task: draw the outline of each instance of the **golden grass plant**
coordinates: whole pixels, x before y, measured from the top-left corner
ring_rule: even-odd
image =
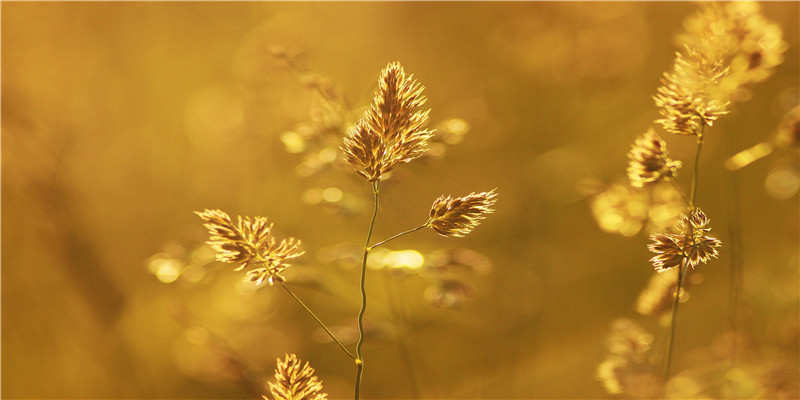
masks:
[[[359,400],[362,390],[362,380],[365,363],[363,348],[365,338],[364,319],[367,308],[366,273],[369,254],[372,250],[401,236],[426,228],[446,237],[462,237],[470,233],[492,210],[498,196],[496,190],[470,194],[462,197],[441,196],[433,202],[425,222],[418,227],[402,232],[376,243],[371,242],[380,202],[380,184],[398,164],[407,163],[423,155],[428,149],[428,143],[435,131],[426,128],[429,111],[420,109],[425,103],[424,88],[396,62],[391,62],[381,72],[377,91],[370,106],[345,137],[340,148],[346,161],[358,174],[369,182],[373,195],[374,204],[363,250],[359,285],[361,304],[357,318],[359,337],[354,351],[350,351],[322,321],[287,285],[281,273],[290,266],[288,261],[304,254],[300,240],[293,238],[277,240],[272,234],[272,225],[263,217],[238,217],[236,223],[222,210],[205,210],[198,213],[210,235],[208,242],[216,251],[216,259],[221,262],[238,264],[237,271],[250,268],[245,278],[259,286],[264,283],[278,284],[313,318],[356,365],[354,398]],[[277,383],[270,383],[270,390],[275,400],[318,400],[325,399],[321,384],[307,363],[303,365],[292,353],[277,364],[276,377]],[[329,91],[317,88],[323,94]]]
[[[666,345],[662,359],[663,366],[661,379],[654,380],[653,359],[644,356],[650,349],[650,339],[646,340],[647,346],[628,346],[622,351],[610,347],[609,357],[599,366],[597,375],[609,393],[616,394],[626,392],[630,396],[663,396],[667,391],[667,384],[670,379],[678,306],[684,300],[684,280],[691,269],[718,256],[723,243],[711,234],[710,219],[698,206],[698,180],[702,146],[709,129],[718,120],[729,113],[734,102],[746,100],[749,96],[749,85],[766,80],[782,60],[786,46],[779,27],[762,16],[756,2],[731,2],[727,3],[701,3],[699,11],[685,20],[686,31],[678,37],[682,48],[676,53],[671,71],[664,73],[654,99],[660,117],[653,122],[665,132],[673,135],[694,138],[696,145],[692,167],[689,194],[683,196],[685,212],[675,220],[671,232],[656,232],[651,234],[648,249],[655,254],[650,261],[657,274],[637,301],[636,308],[642,315],[649,315],[668,322]],[[666,142],[652,127],[635,141],[628,155],[629,160],[627,173],[631,186],[639,188],[667,181],[681,193],[685,193],[677,184],[675,179],[682,162],[669,159]],[[634,343],[643,337],[642,329],[638,324],[628,321],[614,324],[610,340],[620,342],[619,337],[627,335],[627,343]],[[759,156],[744,152],[728,161],[728,169],[735,169]],[[658,390],[640,390],[642,381]],[[785,124],[790,127],[782,130],[791,132],[796,118]],[[765,153],[760,149],[749,152]],[[792,137],[785,133],[779,137]],[[784,139],[780,143],[792,141]]]

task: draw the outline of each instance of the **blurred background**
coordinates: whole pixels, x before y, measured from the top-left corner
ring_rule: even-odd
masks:
[[[606,339],[613,322],[624,317],[638,322],[653,338],[653,354],[663,354],[665,327],[634,309],[637,299],[654,274],[646,247],[649,232],[664,229],[679,210],[669,187],[634,193],[625,180],[626,152],[659,115],[652,101],[662,73],[671,68],[683,22],[698,6],[687,2],[541,3],[286,3],[280,2],[2,3],[2,394],[4,398],[260,398],[280,356],[292,352],[313,365],[331,399],[352,397],[355,367],[281,288],[242,284],[243,273],[213,261],[205,230],[193,211],[217,207],[233,215],[268,216],[278,237],[301,238],[307,253],[286,271],[287,283],[352,349],[357,333],[359,252],[369,223],[370,185],[341,163],[337,148],[343,133],[371,100],[381,68],[397,60],[426,87],[431,125],[440,131],[427,157],[399,166],[384,185],[374,239],[382,239],[425,222],[431,202],[442,194],[461,195],[498,188],[497,211],[465,239],[442,238],[427,229],[394,241],[372,256],[367,282],[368,300],[364,398],[607,398],[596,371],[609,352]],[[724,242],[720,258],[698,268],[678,316],[673,366],[679,398],[798,398],[798,151],[795,143],[732,173],[722,166],[731,155],[773,137],[784,114],[798,103],[798,2],[762,3],[763,15],[781,27],[788,48],[773,77],[752,87],[749,101],[738,103],[709,130],[701,159],[698,202],[711,219],[712,234]],[[688,191],[694,139],[665,135],[672,158],[685,162],[677,184]],[[730,381],[742,383],[731,393]]]

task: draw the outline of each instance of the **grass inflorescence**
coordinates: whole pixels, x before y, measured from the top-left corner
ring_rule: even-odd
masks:
[[[685,279],[695,267],[719,256],[722,243],[711,231],[710,218],[699,206],[699,174],[704,140],[715,122],[731,113],[733,104],[749,99],[749,86],[767,79],[781,61],[787,44],[781,39],[781,29],[761,15],[759,5],[754,2],[732,2],[727,3],[702,3],[698,12],[688,18],[685,23],[686,31],[679,36],[680,50],[676,52],[671,70],[664,74],[653,98],[660,117],[652,122],[666,133],[678,137],[693,137],[696,145],[691,167],[689,191],[682,189],[677,183],[678,172],[684,163],[668,156],[667,143],[652,126],[635,141],[629,152],[627,173],[631,187],[646,188],[665,183],[676,187],[684,202],[684,212],[676,218],[670,232],[654,231],[646,248],[654,254],[650,260],[652,267],[659,275],[653,279],[637,301],[636,308],[641,314],[652,316],[666,323],[667,335],[663,355],[658,357],[654,354],[631,361],[631,357],[621,357],[612,350],[610,357],[598,368],[598,376],[610,394],[625,393],[634,397],[642,394],[635,382],[642,383],[642,379],[635,379],[630,367],[633,362],[657,391],[647,393],[664,395],[669,392],[678,306],[687,299],[684,288]],[[732,157],[726,166],[732,170],[758,156],[745,154]],[[662,365],[661,379],[654,381],[654,366],[660,358]],[[615,328],[637,333],[640,327],[630,324]]]
[[[428,227],[440,235],[447,237],[462,237],[473,231],[488,214],[492,213],[497,197],[497,189],[458,197],[442,195],[434,201],[423,224],[375,243],[372,238],[379,207],[381,182],[389,177],[389,173],[400,164],[415,160],[426,152],[434,131],[425,127],[430,110],[420,109],[425,104],[424,87],[411,75],[407,75],[399,62],[391,62],[381,72],[376,93],[371,104],[361,118],[357,120],[344,138],[340,147],[345,162],[369,183],[373,196],[373,210],[363,248],[359,285],[361,305],[357,315],[358,340],[354,352],[347,348],[318,316],[288,287],[282,273],[289,265],[288,261],[304,254],[300,240],[293,238],[278,240],[272,235],[272,226],[265,217],[239,217],[235,224],[228,214],[220,210],[207,210],[198,213],[210,235],[209,244],[214,248],[218,261],[239,264],[237,271],[250,268],[245,278],[257,285],[278,283],[320,326],[325,332],[356,365],[354,399],[361,398],[363,373],[366,365],[363,350],[365,339],[365,319],[368,302],[366,283],[368,258],[372,250],[392,240]],[[275,375],[278,383],[270,383],[270,390],[275,400],[319,400],[327,398],[309,363],[303,364],[292,354],[279,361]]]

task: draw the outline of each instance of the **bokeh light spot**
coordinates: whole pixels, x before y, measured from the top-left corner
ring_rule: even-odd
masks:
[[[158,263],[158,267],[155,273],[160,282],[169,283],[173,282],[180,276],[182,265],[179,261],[172,259],[161,259],[161,262]]]
[[[791,198],[797,194],[800,187],[800,177],[797,169],[789,166],[780,166],[771,170],[767,176],[765,182],[765,188],[768,194],[775,198],[784,200]]]
[[[343,191],[338,188],[334,187],[330,187],[323,190],[321,194],[322,199],[327,202],[332,203],[339,202],[343,197]]]
[[[302,153],[306,148],[306,143],[302,137],[297,132],[291,131],[287,131],[282,133],[280,138],[287,152],[293,154]]]
[[[424,258],[422,254],[415,250],[403,250],[401,251],[394,251],[388,254],[384,261],[386,265],[392,268],[399,268],[418,269],[422,267],[424,263]]]

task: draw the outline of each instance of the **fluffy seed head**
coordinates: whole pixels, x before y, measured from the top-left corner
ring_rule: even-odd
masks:
[[[716,119],[727,113],[727,107],[730,101],[744,101],[750,97],[748,86],[766,79],[774,72],[775,67],[783,61],[783,54],[788,47],[782,36],[781,28],[761,15],[759,3],[750,1],[738,2],[705,2],[700,5],[700,10],[685,22],[686,32],[679,37],[684,49],[676,55],[672,72],[665,74],[657,94],[654,98],[662,116],[657,122],[668,132],[680,135],[702,135],[704,127],[711,126]]]
[[[497,195],[496,189],[487,192],[473,193],[462,197],[442,196],[435,200],[430,210],[430,217],[428,224],[434,231],[443,236],[450,237],[462,237],[470,233],[473,229],[479,225],[481,220],[494,211],[491,207],[496,203]]]
[[[710,126],[721,116],[728,113],[727,109],[728,103],[710,96],[708,92],[710,87],[717,85],[720,79],[728,73],[728,69],[722,67],[720,63],[710,59],[705,55],[687,48],[684,53],[677,52],[672,73],[665,73],[662,79],[662,86],[657,89],[657,95],[653,98],[662,118],[656,121],[668,132],[678,135],[701,135],[704,126]]]
[[[656,132],[651,129],[637,139],[628,154],[629,164],[627,172],[632,186],[637,187],[642,187],[646,184],[674,178],[677,174],[677,170],[681,165],[681,161],[674,161],[669,158],[667,154],[666,143]]]
[[[294,354],[286,355],[285,360],[277,359],[277,367],[275,373],[276,383],[269,383],[271,393],[276,400],[323,400],[327,399],[327,394],[323,393],[322,382],[315,376],[314,371],[307,361],[304,365]],[[263,396],[265,400],[270,400],[265,396]]]
[[[342,148],[346,161],[354,167],[357,173],[372,182],[380,180],[382,176],[392,170],[398,163],[408,162],[421,156],[428,148],[428,141],[434,132],[423,128],[428,118],[429,111],[420,110],[427,99],[421,94],[424,88],[411,76],[406,76],[400,63],[392,62],[382,72],[379,81],[379,87],[370,107],[362,118],[358,121],[344,140]]]
[[[677,233],[673,234],[654,233],[650,237],[652,243],[648,245],[648,249],[655,254],[650,260],[657,272],[661,272],[677,266],[684,262],[693,268],[700,263],[707,263],[708,259],[718,257],[719,253],[717,249],[722,245],[721,240],[705,235],[711,230],[708,226],[710,221],[700,209],[696,209],[688,215],[683,215],[676,221],[674,229]]]
[[[741,101],[749,98],[746,86],[766,80],[783,60],[783,54],[789,46],[782,38],[782,32],[780,27],[763,16],[757,1],[738,1],[736,2],[705,2],[700,5],[700,10],[685,22],[686,33],[679,38],[683,43],[699,52],[711,55],[729,66],[729,71],[714,89],[720,96],[730,98],[735,101]]]
[[[247,273],[248,279],[259,284],[266,280],[271,284],[275,282],[283,282],[284,278],[280,274],[289,265],[284,261],[301,256],[304,252],[300,248],[301,242],[293,238],[285,239],[279,242],[271,235],[272,224],[268,224],[267,218],[261,217],[256,217],[252,220],[248,217],[238,217],[238,222],[234,224],[228,214],[220,210],[206,210],[196,213],[204,222],[204,226],[208,229],[210,236],[208,243],[217,251],[216,257],[218,261],[228,263],[242,263],[234,270],[238,271],[251,266],[258,266]]]

